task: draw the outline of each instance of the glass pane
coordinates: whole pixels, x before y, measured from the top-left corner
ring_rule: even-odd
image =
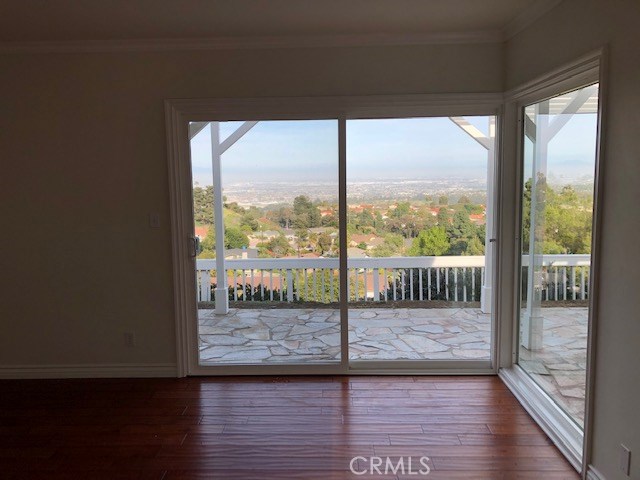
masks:
[[[598,85],[593,85],[524,108],[524,137],[521,296],[519,364],[577,424],[583,426],[585,399],[587,330],[591,242],[597,121]]]
[[[340,350],[338,239],[338,126],[336,120],[303,121],[211,122],[191,140],[195,234],[201,240],[197,263],[200,362],[204,365],[321,362],[340,362]],[[216,262],[219,247],[215,241],[223,237],[225,275],[219,279]],[[216,196],[214,173],[218,150],[220,150],[222,199]],[[222,201],[224,231],[216,228],[215,206]],[[225,295],[230,306],[227,312],[223,305]]]
[[[491,339],[490,290],[482,287],[485,276],[485,250],[488,194],[487,185],[488,159],[493,157],[495,117],[424,118],[349,120],[347,124],[347,173],[349,321],[349,358],[353,360],[489,360]]]

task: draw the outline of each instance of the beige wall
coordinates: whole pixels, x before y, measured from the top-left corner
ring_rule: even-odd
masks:
[[[600,304],[598,318],[593,464],[609,480],[628,478],[618,470],[619,443],[625,443],[632,451],[632,478],[640,479],[640,374],[640,312],[638,242],[640,235],[640,186],[640,3],[636,0],[565,0],[559,7],[510,41],[506,48],[507,87],[515,86],[607,43],[610,49],[608,97],[608,116],[606,120],[606,156],[603,160],[604,196],[601,211],[603,216],[601,249],[601,274],[598,280]]]
[[[379,94],[450,92],[495,92],[503,89],[503,51],[499,44],[404,47],[301,49],[241,51],[5,55],[0,57],[0,215],[2,219],[0,275],[0,365],[118,364],[175,364],[175,347],[166,150],[163,102],[165,98]],[[156,231],[148,227],[148,212],[160,212],[162,227]],[[135,331],[138,345],[133,349],[124,346],[124,331]]]

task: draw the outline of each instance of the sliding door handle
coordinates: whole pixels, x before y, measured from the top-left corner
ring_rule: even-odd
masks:
[[[189,255],[192,259],[193,258],[197,257],[199,248],[199,238],[195,236],[190,236],[188,237],[189,241]]]

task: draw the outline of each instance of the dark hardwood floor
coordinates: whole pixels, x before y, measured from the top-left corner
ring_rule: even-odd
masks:
[[[0,478],[5,479],[296,479],[387,478],[399,479],[576,479],[580,478],[497,377],[262,377],[150,379],[36,380],[0,381]],[[401,460],[406,473],[356,475],[350,472],[350,463],[358,473],[370,468],[370,457],[381,457],[381,473],[389,456],[395,469]],[[412,472],[427,471],[420,463],[420,457],[428,457],[429,475],[409,474],[409,456],[412,461]]]

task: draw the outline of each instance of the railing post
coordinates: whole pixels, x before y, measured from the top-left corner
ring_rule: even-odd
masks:
[[[475,267],[472,267],[471,270],[471,301],[475,301],[475,275],[476,277]]]
[[[210,274],[208,270],[202,270],[200,278],[200,301],[211,301],[211,279]]]
[[[458,268],[454,266],[453,270],[454,274],[454,280],[453,284],[454,292],[454,301],[458,303]]]
[[[333,269],[329,269],[330,276],[329,277],[329,284],[330,282],[329,289],[329,303],[332,303],[334,298],[334,271]]]
[[[373,301],[375,302],[379,302],[380,300],[379,284],[379,280],[380,272],[378,268],[374,268],[373,271]]]
[[[414,299],[414,291],[413,293],[414,286],[413,273],[413,269],[409,269],[409,281],[410,287],[409,285],[410,291],[410,300],[413,301]]]
[[[368,288],[368,282],[367,278],[368,274],[367,268],[364,269],[363,280],[363,284],[364,290],[363,301],[367,302]]]
[[[286,272],[287,288],[287,302],[291,302],[290,303],[294,301],[294,294],[293,287],[294,289],[292,270],[287,268]]]
[[[237,281],[236,276],[236,271],[234,270],[232,270],[232,275],[233,291],[233,295],[234,301],[238,301]],[[225,272],[225,279],[226,277],[226,270]]]

